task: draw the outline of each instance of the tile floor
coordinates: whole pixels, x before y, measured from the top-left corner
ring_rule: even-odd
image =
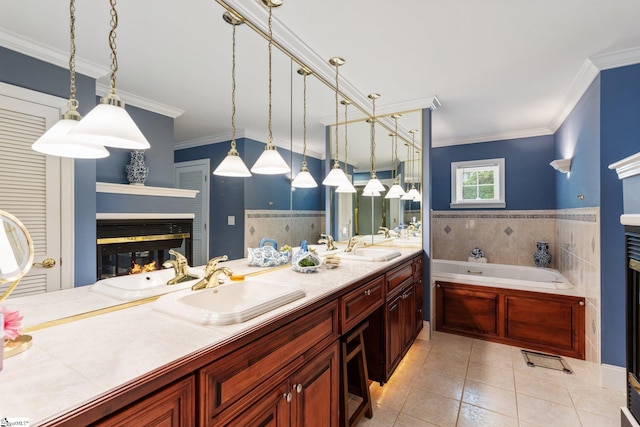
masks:
[[[389,382],[381,387],[377,382],[370,385],[374,415],[372,419],[363,418],[358,425],[362,427],[424,427],[438,426],[479,427],[483,426],[498,427],[506,426],[525,427],[537,426],[580,427],[620,426],[620,407],[626,403],[624,393],[601,388],[598,384],[598,375],[594,364],[564,357],[575,373],[571,375],[545,368],[527,366],[519,348],[443,333],[435,332],[429,341],[425,329],[406,355]]]

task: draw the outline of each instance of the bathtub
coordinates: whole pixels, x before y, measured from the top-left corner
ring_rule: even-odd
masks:
[[[553,269],[488,263],[484,264],[471,262],[433,259],[431,263],[432,270],[431,274],[434,281],[439,280],[460,283],[509,288],[534,290],[543,292],[548,291],[558,291],[573,290],[574,286],[558,271]]]

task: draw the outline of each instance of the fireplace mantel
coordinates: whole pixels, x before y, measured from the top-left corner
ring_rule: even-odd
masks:
[[[191,198],[195,198],[199,191],[200,190],[193,190],[163,187],[157,187],[141,185],[118,184],[114,183],[96,182],[96,192],[101,193],[110,193],[136,195],[168,197]]]

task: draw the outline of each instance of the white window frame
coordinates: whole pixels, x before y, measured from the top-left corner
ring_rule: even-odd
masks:
[[[505,158],[495,158],[493,159],[488,159],[458,162],[451,162],[451,199],[450,208],[506,208],[505,195]],[[494,187],[494,192],[495,198],[490,200],[462,200],[462,181],[461,177],[464,170],[473,169],[490,169],[494,169],[495,176]]]

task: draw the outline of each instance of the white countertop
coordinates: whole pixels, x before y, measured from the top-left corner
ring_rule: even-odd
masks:
[[[149,303],[87,318],[32,332],[33,346],[26,352],[4,360],[4,367],[0,374],[0,417],[28,417],[33,426],[60,415],[163,366],[215,344],[230,339],[279,315],[291,312],[308,305],[368,275],[385,271],[389,266],[417,255],[419,249],[401,248],[402,256],[387,262],[368,262],[345,260],[335,269],[321,268],[310,274],[295,273],[290,267],[264,273],[265,279],[299,284],[306,292],[305,297],[242,323],[228,326],[204,326],[154,311]],[[4,304],[11,310],[19,310],[24,317],[23,326],[30,326],[52,320],[118,304],[123,302],[91,291],[91,285],[47,294],[9,299]],[[224,262],[238,274],[246,274],[257,269],[247,266],[246,260]]]

